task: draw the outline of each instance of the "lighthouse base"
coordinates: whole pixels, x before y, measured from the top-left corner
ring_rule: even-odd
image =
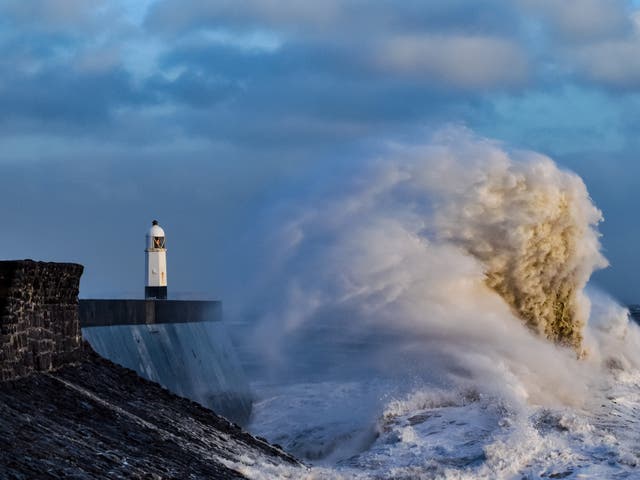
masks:
[[[167,286],[155,286],[157,287],[145,286],[145,299],[152,299],[167,300]]]

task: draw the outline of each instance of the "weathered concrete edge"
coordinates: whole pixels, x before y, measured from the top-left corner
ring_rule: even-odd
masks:
[[[80,328],[86,328],[104,326],[150,324],[203,322],[222,321],[222,301],[172,300],[92,299],[79,299]]]

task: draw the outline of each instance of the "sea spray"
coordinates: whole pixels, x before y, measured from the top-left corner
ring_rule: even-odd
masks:
[[[377,160],[361,166],[354,177],[332,178],[321,192],[294,202],[289,210],[280,208],[263,245],[267,259],[256,269],[264,276],[257,302],[265,311],[257,326],[251,353],[267,352],[260,367],[272,367],[279,373],[256,387],[260,399],[252,429],[310,461],[350,478],[522,478],[555,477],[636,478],[640,389],[640,327],[628,321],[626,310],[604,295],[582,291],[591,271],[604,265],[596,226],[601,217],[578,176],[557,167],[547,156],[515,151],[461,129],[444,129],[423,144],[390,144]],[[567,346],[589,351],[582,361]]]
[[[582,353],[583,328],[589,315],[589,302],[583,291],[593,271],[608,264],[600,252],[598,225],[603,215],[593,204],[582,180],[574,173],[560,169],[549,157],[530,152],[509,151],[500,143],[478,137],[466,129],[448,128],[436,133],[427,144],[419,145],[393,145],[386,155],[345,188],[346,192],[324,201],[323,206],[311,205],[281,231],[277,243],[285,246],[286,254],[278,257],[299,262],[290,275],[290,300],[283,314],[289,327],[294,329],[313,313],[338,300],[343,305],[353,300],[359,300],[358,308],[374,309],[373,316],[391,304],[395,310],[395,322],[403,323],[405,307],[426,306],[422,316],[435,317],[448,302],[431,298],[449,278],[458,283],[473,281],[479,268],[486,285],[501,296],[515,316],[542,337]],[[303,262],[320,262],[314,269],[315,278],[305,278]],[[426,290],[420,299],[413,296],[400,303],[401,295],[420,288]],[[479,265],[462,257],[457,248],[479,261]],[[321,285],[324,270],[327,284]]]
[[[575,174],[559,169],[549,158],[536,154],[517,152],[509,157],[497,143],[472,141],[468,136],[462,141],[473,142],[474,156],[471,160],[457,158],[457,164],[448,166],[451,180],[443,185],[429,185],[437,189],[435,222],[438,236],[459,246],[481,261],[484,267],[486,284],[500,295],[517,315],[534,331],[554,342],[574,348],[579,353],[582,349],[583,329],[589,314],[588,301],[582,293],[593,270],[608,265],[600,252],[599,235],[596,228],[602,217],[600,211],[592,204],[583,181]],[[453,158],[460,148],[443,145],[435,158],[428,155],[427,165],[437,162],[437,157]],[[464,175],[454,176],[461,167],[467,169]]]
[[[587,391],[584,370],[570,349],[556,347],[554,341],[578,349],[590,303],[581,290],[593,269],[603,265],[596,226],[600,217],[579,177],[558,168],[547,156],[508,150],[500,143],[480,138],[463,128],[441,130],[424,144],[389,144],[384,154],[350,178],[335,179],[316,197],[296,201],[283,222],[283,208],[278,209],[279,220],[262,246],[269,256],[260,270],[265,282],[258,287],[263,295],[252,301],[266,310],[256,325],[252,352],[264,354],[261,363],[280,376],[294,373],[319,375],[330,370],[338,375],[370,369],[400,375],[412,374],[465,388],[480,383],[483,389],[536,402],[580,403]],[[344,353],[336,357],[326,345],[345,345]]]

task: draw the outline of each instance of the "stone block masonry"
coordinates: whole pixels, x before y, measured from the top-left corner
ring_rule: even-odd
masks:
[[[0,381],[19,378],[36,371],[49,371],[65,364],[81,360],[82,352],[82,338],[79,324],[78,305],[79,282],[84,268],[80,264],[40,262],[29,260],[0,261]]]

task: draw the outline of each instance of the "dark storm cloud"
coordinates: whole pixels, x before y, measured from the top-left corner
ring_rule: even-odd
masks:
[[[0,92],[0,102],[3,112],[0,123],[9,126],[14,123],[27,122],[45,127],[50,123],[84,125],[109,121],[111,110],[121,105],[134,105],[142,102],[145,95],[133,89],[128,73],[121,69],[104,72],[79,73],[62,68],[48,68],[31,75],[17,74],[13,72],[4,72],[3,79],[5,86]]]
[[[527,55],[505,32],[517,33],[501,26],[517,24],[503,20],[511,16],[510,9],[501,2],[452,2],[445,4],[440,2],[391,4],[387,2],[324,2],[315,4],[279,2],[249,2],[241,6],[233,2],[217,2],[213,4],[198,2],[181,3],[178,14],[174,1],[163,1],[154,6],[146,23],[149,29],[174,41],[192,35],[193,31],[231,29],[239,34],[259,28],[267,35],[279,36],[290,52],[306,51],[313,61],[307,62],[313,71],[320,69],[327,75],[339,75],[354,70],[368,74],[370,80],[399,76],[423,82],[426,87],[447,85],[456,88],[488,88],[523,83],[527,76]],[[255,72],[260,72],[262,63],[258,61]],[[296,64],[296,56],[287,58]]]
[[[109,3],[103,0],[97,0],[90,2],[82,0],[34,0],[27,2],[19,0],[4,0],[0,5],[1,22],[6,25],[11,25],[22,30],[27,29],[33,32],[63,32],[69,35],[73,35],[81,32],[91,34],[115,19],[116,11],[109,9]]]
[[[605,213],[610,231],[619,232],[631,212],[622,199],[633,187],[622,181],[614,203],[605,193],[613,178],[598,174],[612,153],[625,166],[637,148],[640,75],[640,29],[632,5],[622,0],[408,0],[293,2],[274,0],[219,1],[153,0],[145,15],[142,3],[124,2],[69,0],[0,1],[0,212],[10,233],[0,238],[0,250],[6,256],[38,255],[61,259],[65,256],[88,263],[88,287],[93,293],[114,283],[118,271],[135,262],[138,237],[126,241],[110,232],[114,253],[97,258],[87,229],[99,229],[101,222],[132,233],[160,211],[168,223],[188,235],[216,238],[211,263],[225,272],[230,264],[245,261],[242,253],[225,255],[255,221],[261,206],[280,192],[300,190],[299,182],[326,181],[343,165],[372,157],[381,143],[423,134],[425,128],[450,122],[466,124],[484,134],[556,155],[584,176],[602,204],[617,211]],[[39,247],[31,231],[39,221],[60,232],[61,240],[56,246]],[[183,255],[184,265],[198,263],[196,248]],[[623,282],[614,283],[615,272],[603,275],[604,282],[624,290]],[[622,258],[623,246],[612,242],[616,263]],[[592,150],[589,162],[579,160],[586,150]],[[189,285],[186,266],[178,276]],[[115,252],[131,251],[122,262]],[[193,284],[207,280],[202,276],[193,276]]]
[[[228,46],[189,45],[173,49],[161,58],[162,69],[182,71],[173,81],[163,81],[162,90],[177,101],[186,101],[191,108],[180,114],[180,124],[191,134],[211,138],[231,140],[248,147],[252,146],[283,148],[336,143],[366,136],[385,128],[404,125],[417,119],[436,119],[456,108],[465,109],[474,97],[470,92],[434,84],[428,86],[419,80],[402,77],[375,77],[368,69],[354,61],[344,52],[336,52],[316,46],[284,45],[272,52],[240,49]],[[207,78],[213,82],[213,93],[205,92]],[[191,88],[184,89],[184,75],[190,75]],[[209,108],[212,103],[220,101],[216,108]],[[192,94],[202,91],[200,96]]]
[[[139,90],[133,85],[130,72],[112,55],[108,54],[108,45],[100,44],[95,40],[110,30],[109,22],[115,19],[113,13],[105,9],[103,4],[78,1],[39,0],[34,2],[0,1],[0,107],[2,111],[0,119],[0,136],[19,130],[64,134],[76,134],[79,127],[88,129],[111,120],[113,110],[122,106],[138,105],[148,97],[148,93]]]
[[[428,30],[433,32],[450,31],[471,31],[478,33],[516,32],[519,20],[517,11],[510,2],[499,0],[440,0],[427,2],[416,0],[400,2],[385,0],[375,2],[330,0],[325,2],[250,1],[241,3],[230,1],[210,2],[163,0],[155,3],[147,18],[147,24],[152,30],[168,35],[174,35],[202,27],[267,28],[281,29],[308,36],[316,35],[327,36],[336,33],[347,36],[360,33],[377,34],[383,35],[391,30],[409,33]]]
[[[412,122],[427,122],[453,118],[476,100],[478,91],[519,88],[527,81],[528,69],[526,53],[508,37],[497,35],[513,29],[514,22],[498,22],[500,14],[512,15],[511,9],[500,2],[457,2],[407,3],[397,7],[385,2],[361,4],[340,3],[315,5],[252,2],[240,8],[234,3],[217,2],[213,4],[187,2],[177,7],[173,2],[161,2],[153,7],[145,25],[171,45],[158,57],[161,70],[181,72],[173,79],[165,80],[159,77],[150,83],[178,102],[185,102],[191,108],[180,113],[181,123],[189,134],[278,149],[352,140],[392,129],[401,129]]]
[[[544,1],[458,0],[419,2],[364,1],[290,2],[274,1],[214,2],[163,0],[153,3],[142,26],[129,21],[124,10],[113,3],[92,4],[79,1],[40,0],[36,2],[5,1],[0,7],[4,19],[0,39],[2,80],[0,94],[5,120],[49,127],[66,123],[75,135],[77,125],[126,123],[121,112],[158,109],[157,115],[137,117],[155,124],[163,118],[163,108],[185,121],[185,132],[200,136],[218,128],[225,131],[238,124],[237,138],[246,139],[249,133],[273,127],[272,117],[281,116],[283,126],[294,124],[319,131],[319,139],[326,141],[326,133],[336,129],[338,138],[348,129],[329,126],[327,121],[349,122],[354,138],[387,122],[394,126],[405,115],[406,123],[451,117],[491,92],[518,92],[544,84],[547,70],[555,82],[562,73],[572,82],[599,83],[612,88],[632,88],[640,79],[640,41],[636,41],[627,5],[621,1],[585,0],[581,3]],[[556,45],[540,54],[535,45],[544,36]],[[240,128],[237,116],[253,113],[248,126]]]
[[[241,93],[241,86],[236,82],[221,75],[217,76],[204,73],[191,68],[182,72],[174,79],[167,79],[160,76],[151,78],[145,83],[146,90],[156,93],[158,101],[181,103],[195,109],[207,109],[224,100],[232,98]]]

